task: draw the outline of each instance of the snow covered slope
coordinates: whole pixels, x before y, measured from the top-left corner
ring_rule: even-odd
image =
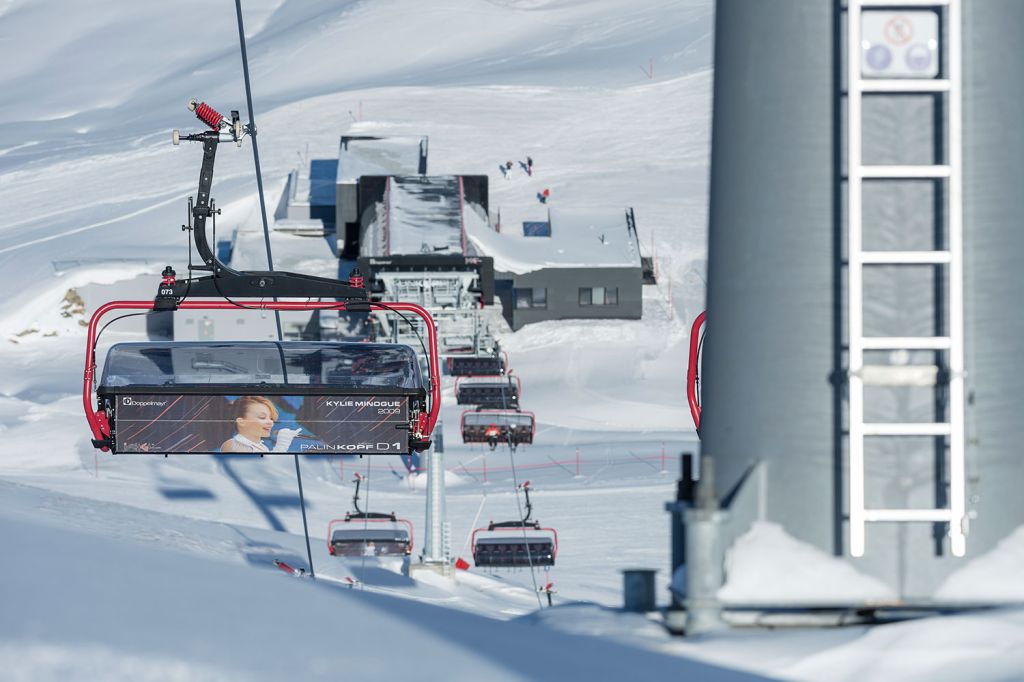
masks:
[[[273,569],[258,570],[151,547],[163,543],[159,536],[144,544],[54,525],[58,521],[68,522],[65,498],[3,485],[4,504],[0,511],[0,537],[18,549],[18,559],[0,564],[0,660],[6,680],[106,679],[111,680],[447,679],[452,680],[560,680],[581,675],[589,679],[635,679],[638,670],[650,676],[688,675],[703,680],[752,680],[760,677],[616,643],[554,632],[527,622],[506,623],[438,606],[351,589],[322,580],[293,579]],[[43,523],[26,519],[24,512],[9,517],[11,499],[44,502]],[[101,521],[116,526],[123,520],[116,512]],[[263,543],[250,542],[250,552],[267,551]],[[161,533],[171,535],[180,529],[166,526]],[[243,539],[248,528],[232,529]]]

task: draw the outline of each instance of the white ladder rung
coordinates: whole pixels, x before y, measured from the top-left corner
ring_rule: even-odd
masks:
[[[863,436],[946,436],[951,434],[951,424],[939,422],[903,423],[896,423],[877,422],[873,423],[865,423],[861,425]]]
[[[861,178],[870,179],[941,179],[950,177],[951,173],[950,165],[867,165],[856,168]]]
[[[865,522],[884,522],[888,521],[897,522],[919,521],[926,522],[948,522],[955,521],[950,509],[867,509],[863,512]]]
[[[861,337],[860,342],[861,348],[865,350],[947,350],[952,346],[950,337],[935,336],[937,337]]]
[[[865,251],[860,254],[860,259],[863,264],[946,264],[951,262],[951,252],[943,250],[933,250],[929,251]]]
[[[949,0],[860,0],[859,4],[865,8],[881,8],[932,7],[941,7],[949,5]]]
[[[890,386],[935,386],[938,382],[939,367],[932,365],[910,365],[906,366],[890,365],[865,365],[860,372],[861,379],[865,385]]]
[[[937,93],[948,92],[950,88],[950,82],[946,79],[895,78],[864,79],[861,83],[861,92],[906,93]]]

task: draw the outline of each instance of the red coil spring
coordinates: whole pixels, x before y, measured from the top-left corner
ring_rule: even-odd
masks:
[[[214,130],[219,130],[221,122],[223,118],[221,114],[204,102],[202,102],[197,107],[195,111],[196,116]]]
[[[364,288],[364,278],[358,274],[354,273],[350,275],[349,282],[349,286],[357,288]]]

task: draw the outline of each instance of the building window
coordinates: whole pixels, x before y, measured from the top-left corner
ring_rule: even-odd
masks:
[[[579,306],[618,306],[618,292],[617,288],[596,287],[579,289]]]
[[[518,309],[529,309],[534,308],[545,309],[547,306],[547,292],[546,288],[515,288],[513,293],[514,303],[514,307]]]

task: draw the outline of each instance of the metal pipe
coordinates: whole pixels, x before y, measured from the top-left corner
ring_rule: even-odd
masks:
[[[681,455],[681,473],[677,485],[676,501],[665,504],[670,514],[671,553],[671,567],[670,580],[674,580],[677,571],[686,564],[686,527],[684,523],[684,516],[686,511],[691,508],[694,501],[695,487],[693,479],[693,453],[686,452]],[[679,608],[683,606],[681,596],[672,591],[672,606]]]
[[[723,629],[727,626],[722,617],[722,606],[716,595],[724,582],[724,550],[721,529],[722,524],[728,519],[728,512],[720,509],[718,499],[714,489],[714,459],[707,455],[702,455],[700,469],[701,477],[697,486],[696,507],[685,512],[686,536],[685,540],[687,567],[686,576],[686,621],[685,630],[687,635],[699,634]]]
[[[427,529],[423,554],[423,563],[442,563],[446,560],[443,533],[446,516],[443,454],[435,447],[431,447],[426,454],[427,475],[426,520]]]

